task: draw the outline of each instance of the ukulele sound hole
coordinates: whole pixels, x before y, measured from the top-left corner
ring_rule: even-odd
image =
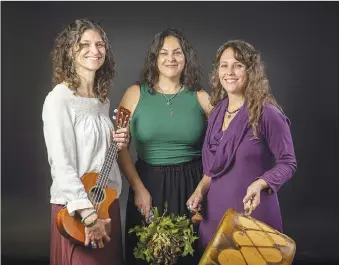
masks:
[[[95,186],[96,187],[93,187],[90,191],[89,196],[90,194],[90,200],[94,203],[100,203],[104,200],[105,196],[105,194],[103,190],[102,189]]]

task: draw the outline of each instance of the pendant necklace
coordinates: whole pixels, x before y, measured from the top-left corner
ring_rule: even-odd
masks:
[[[231,118],[231,115],[237,112],[237,110],[238,112],[240,108],[237,109],[231,112],[227,109],[229,108],[226,108],[227,116],[229,118]]]
[[[166,102],[166,103],[169,107],[170,108],[169,110],[169,114],[171,118],[174,114],[174,110],[171,106],[172,104],[171,100],[175,98],[179,92],[180,90],[181,92],[182,87],[182,85],[179,89],[174,95],[169,98],[168,98],[164,92],[160,87],[159,85],[158,87],[161,91],[162,92],[161,95],[165,98]]]

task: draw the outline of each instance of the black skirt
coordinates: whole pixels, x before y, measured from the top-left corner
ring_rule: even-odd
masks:
[[[158,208],[160,215],[163,211],[165,202],[168,202],[168,213],[172,213],[177,214],[191,216],[186,206],[186,202],[192,194],[202,178],[202,168],[201,159],[189,162],[172,165],[156,166],[147,164],[139,158],[135,165],[139,175],[145,187],[152,197],[152,206]],[[144,218],[137,209],[134,203],[134,192],[130,187],[126,212],[126,225],[125,248],[126,265],[145,265],[149,263],[139,259],[134,259],[133,250],[136,246],[138,240],[134,232],[130,234],[127,231],[137,225],[141,225]],[[194,247],[194,256],[188,255],[183,258],[179,258],[177,264],[182,265],[197,265],[201,256],[198,252],[197,243]],[[198,227],[194,226],[195,233],[198,231]]]

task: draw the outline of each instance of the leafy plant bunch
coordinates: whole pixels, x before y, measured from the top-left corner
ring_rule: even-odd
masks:
[[[135,258],[145,260],[152,265],[160,265],[158,264],[172,265],[176,264],[177,259],[179,256],[183,257],[189,254],[193,256],[194,251],[192,245],[194,241],[198,239],[193,230],[193,226],[186,216],[180,216],[172,214],[167,214],[168,203],[165,203],[165,207],[163,215],[159,216],[159,213],[157,207],[152,208],[154,216],[150,224],[144,224],[140,226],[136,226],[132,229],[129,230],[129,234],[135,232],[139,240],[133,252]]]

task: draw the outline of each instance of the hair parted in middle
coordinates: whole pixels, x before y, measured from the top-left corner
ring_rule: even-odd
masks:
[[[115,64],[112,50],[107,35],[99,23],[88,19],[78,19],[67,26],[56,38],[52,52],[53,80],[54,85],[64,82],[68,84],[73,91],[77,91],[77,89],[80,85],[80,78],[75,70],[74,61],[74,55],[80,51],[81,49],[80,41],[83,33],[87,30],[93,30],[99,33],[105,44],[106,55],[103,65],[96,71],[94,83],[94,91],[95,95],[101,102],[105,102],[107,100],[109,87],[113,80],[116,73],[114,68]]]
[[[197,61],[197,55],[195,50],[185,37],[182,32],[177,29],[173,28],[168,28],[156,34],[153,39],[150,46],[145,59],[144,65],[141,76],[141,83],[146,83],[150,89],[150,93],[155,93],[155,89],[159,78],[159,72],[158,68],[157,61],[160,51],[163,46],[165,38],[171,36],[177,38],[183,51],[185,58],[185,66],[180,78],[180,82],[183,87],[192,90],[200,91],[202,88],[200,81],[202,74],[201,68]]]

